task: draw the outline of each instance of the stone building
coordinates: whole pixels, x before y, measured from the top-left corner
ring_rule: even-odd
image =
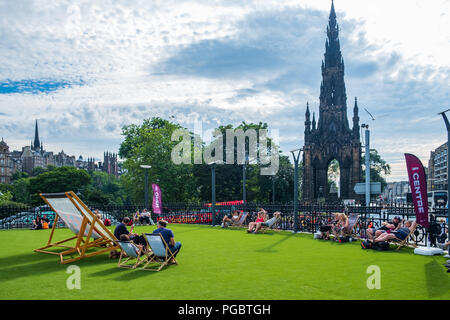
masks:
[[[10,154],[9,147],[3,139],[0,142],[0,183],[4,183],[8,184],[12,182],[13,166]]]
[[[362,177],[361,160],[361,150],[359,118],[358,114],[359,110],[356,97],[353,112],[353,127],[349,126],[347,115],[347,98],[344,77],[344,61],[340,50],[339,29],[336,19],[334,4],[332,3],[327,32],[326,48],[322,65],[322,81],[320,87],[320,100],[318,121],[316,126],[315,112],[311,123],[309,103],[307,104],[304,137],[305,144],[303,150],[303,196],[305,200],[321,198],[329,199],[333,198],[328,181],[328,169],[332,161],[336,160],[339,164],[339,187],[341,199],[355,199],[359,198],[353,190],[354,185],[360,182]]]

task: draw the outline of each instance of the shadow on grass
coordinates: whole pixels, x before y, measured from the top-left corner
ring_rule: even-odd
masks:
[[[282,235],[278,233],[276,233],[278,234],[282,236],[283,238],[270,245],[266,247],[261,249],[255,250],[256,252],[269,253],[274,253],[278,251],[273,249],[283,242],[289,239],[296,234],[290,233],[292,234],[289,234]],[[257,234],[254,236],[260,236],[267,235],[267,233],[263,233],[265,234]]]
[[[157,271],[145,270],[140,270],[140,268],[127,270],[123,269],[121,270],[125,271],[123,274],[115,279],[117,281],[130,281],[148,276],[154,274],[158,274],[167,270],[171,268],[176,268],[176,265],[169,265],[161,269],[158,273]]]
[[[428,291],[428,296],[431,298],[435,298],[443,295],[449,292],[450,287],[450,283],[449,278],[443,266],[433,257],[433,260],[426,264],[425,267],[426,282]]]
[[[43,275],[58,272],[65,272],[68,266],[75,264],[81,268],[111,263],[109,259],[107,259],[107,255],[102,255],[79,260],[72,263],[64,264],[60,264],[59,257],[44,254],[34,253],[20,255],[20,259],[25,259],[28,254],[27,264],[21,265],[14,264],[18,256],[13,256],[2,259],[2,265],[0,268],[0,279],[7,280],[14,280],[19,278],[34,277],[37,275]],[[38,261],[34,255],[41,257]]]

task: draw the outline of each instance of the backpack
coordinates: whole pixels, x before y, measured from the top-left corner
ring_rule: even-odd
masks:
[[[361,244],[361,248],[364,249],[371,249],[373,245],[374,244],[370,241],[366,240],[364,241],[362,241]]]
[[[376,242],[378,243],[374,243],[373,248],[374,249],[378,251],[386,251],[390,249],[389,243],[387,242]]]

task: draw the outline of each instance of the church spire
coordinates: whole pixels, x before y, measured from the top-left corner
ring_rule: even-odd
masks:
[[[41,146],[39,138],[38,128],[38,124],[36,119],[35,126],[35,134],[33,148],[35,150],[39,150]]]
[[[340,49],[339,30],[339,26],[337,22],[334,3],[332,1],[328,24],[326,29],[327,37],[325,45],[325,51],[324,58],[322,62],[322,80],[320,88],[320,101],[318,123],[318,131],[327,130],[334,121],[333,128],[351,131],[347,119],[347,100],[345,83],[344,78],[344,61]]]
[[[307,105],[305,117],[305,135],[308,135],[310,133],[311,129],[310,113],[309,108],[309,102],[307,102]]]
[[[332,5],[329,18],[329,22],[327,28],[326,52],[325,53],[325,67],[337,67],[342,63],[342,58],[340,50],[339,33],[339,25],[337,24],[336,15],[334,7],[334,2],[332,2]]]
[[[316,126],[315,113],[313,113],[312,125],[312,129],[313,131],[316,130]]]
[[[360,138],[359,117],[358,112],[359,114],[359,110],[357,102],[357,97],[355,97],[355,103],[353,111],[354,112],[353,121],[353,135],[355,139],[359,140]]]

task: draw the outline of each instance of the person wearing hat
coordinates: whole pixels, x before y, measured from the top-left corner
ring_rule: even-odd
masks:
[[[153,235],[154,234],[160,233],[163,238],[168,246],[170,251],[173,253],[174,257],[178,254],[180,250],[182,245],[181,242],[175,242],[174,235],[173,231],[169,229],[165,228],[167,227],[167,221],[160,219],[157,223],[157,227],[158,228],[153,231]]]

